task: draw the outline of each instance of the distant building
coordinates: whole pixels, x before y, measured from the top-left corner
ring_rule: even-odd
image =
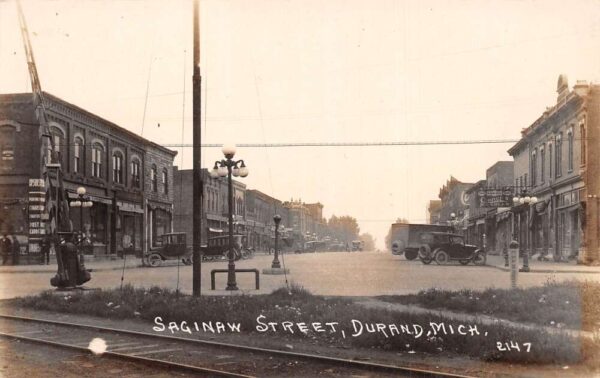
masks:
[[[91,235],[93,246],[91,250],[96,255],[113,255],[123,251],[140,253],[148,251],[158,236],[171,230],[173,193],[172,188],[172,165],[176,152],[160,146],[100,117],[50,94],[45,92],[45,103],[49,120],[51,136],[56,146],[64,179],[64,186],[72,200],[77,198],[76,189],[83,186],[93,204],[92,208],[72,209],[69,215],[76,231],[81,227]],[[26,247],[31,236],[29,230],[33,223],[43,233],[45,226],[38,220],[29,222],[27,209],[36,204],[29,204],[28,191],[29,179],[41,178],[41,168],[47,151],[41,151],[41,131],[34,111],[32,93],[0,94],[0,203],[3,207],[3,215],[0,221],[0,229],[4,232],[17,235]],[[39,252],[23,248],[21,262],[37,262]]]
[[[464,183],[451,176],[444,186],[440,189],[439,194],[441,205],[439,212],[439,224],[448,224],[451,222],[460,230],[465,230],[467,225],[467,220],[469,216],[468,210],[469,200],[469,195],[466,191],[474,184],[470,183]]]
[[[288,225],[288,209],[284,207],[282,202],[260,191],[252,189],[246,191],[246,212],[247,218],[246,220],[249,244],[256,250],[261,251],[267,251],[273,248],[274,228],[275,226],[273,218],[276,214],[282,218],[279,230],[283,236]]]
[[[439,224],[440,222],[440,212],[442,204],[441,200],[430,200],[427,209],[427,219],[426,223],[431,224]]]

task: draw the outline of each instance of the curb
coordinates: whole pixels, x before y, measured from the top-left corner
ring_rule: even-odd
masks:
[[[521,273],[568,273],[585,274],[585,273],[589,274],[600,273],[600,270],[587,271],[583,270],[563,270],[543,269],[539,269],[531,268],[530,266],[530,271],[528,272],[518,272]],[[511,270],[510,268],[502,267],[494,265],[485,265],[485,266],[496,269],[506,272],[510,272]]]

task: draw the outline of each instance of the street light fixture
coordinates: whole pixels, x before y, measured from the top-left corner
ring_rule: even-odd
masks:
[[[537,197],[528,195],[526,187],[524,188],[520,195],[513,197],[513,203],[514,207],[522,205],[526,205],[528,208],[538,202]],[[528,246],[528,247],[523,256],[523,267],[518,271],[525,272],[530,272],[529,261],[529,250],[531,247],[531,239]],[[519,232],[521,227],[521,215],[519,212]],[[513,210],[513,225],[514,223],[514,208]],[[531,216],[528,213],[527,217]],[[514,235],[512,239],[515,239]],[[521,241],[518,242],[521,244]]]
[[[281,267],[278,257],[278,245],[279,231],[279,227],[281,220],[281,216],[277,214],[273,217],[273,218],[275,225],[275,238],[274,253],[274,257],[271,268],[274,269],[280,269]]]
[[[83,239],[84,232],[83,227],[83,208],[88,208],[93,206],[93,204],[86,195],[86,189],[83,187],[78,187],[77,190],[78,199],[70,202],[70,206],[75,208],[78,207],[80,208],[80,233],[81,233],[80,237]]]
[[[238,177],[246,177],[249,172],[243,160],[233,161],[236,151],[236,147],[233,145],[224,145],[221,150],[226,158],[215,162],[214,166],[209,175],[213,178],[223,177],[228,176],[228,205],[229,227],[229,249],[228,278],[226,290],[238,290],[235,273],[235,258],[233,236],[233,192],[232,175]]]

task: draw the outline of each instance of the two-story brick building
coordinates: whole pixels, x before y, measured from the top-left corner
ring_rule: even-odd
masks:
[[[537,197],[537,203],[532,207],[520,206],[515,210],[523,221],[517,227],[519,242],[530,252],[551,255],[557,260],[576,258],[583,262],[597,263],[599,256],[598,213],[598,197],[600,189],[600,163],[598,156],[600,149],[600,86],[580,81],[570,91],[566,76],[560,75],[557,85],[557,103],[546,110],[535,122],[521,132],[521,139],[508,152],[515,158],[515,184],[518,194],[524,189],[528,195]]]
[[[172,165],[176,152],[160,146],[100,117],[46,92],[45,100],[51,135],[55,145],[64,179],[64,186],[71,200],[77,198],[76,189],[83,186],[93,206],[69,213],[75,229],[82,227],[91,237],[94,255],[113,255],[124,250],[140,253],[149,249],[157,236],[171,230],[172,204]],[[0,95],[0,155],[0,201],[4,207],[0,228],[4,232],[23,236],[28,234],[28,180],[34,178],[41,178],[41,168],[44,154],[41,150],[41,131],[34,112],[32,95],[28,93]],[[24,254],[33,256],[33,251],[24,250]]]

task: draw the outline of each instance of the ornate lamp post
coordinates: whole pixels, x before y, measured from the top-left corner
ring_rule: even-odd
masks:
[[[237,148],[233,145],[225,145],[221,148],[225,158],[220,161],[216,161],[210,175],[213,178],[228,176],[228,206],[229,228],[229,252],[228,275],[228,280],[226,290],[238,290],[235,273],[235,258],[233,236],[233,191],[232,176],[246,177],[249,172],[243,160],[233,160]]]
[[[523,189],[520,195],[513,197],[513,217],[514,215],[514,208],[523,205],[527,205],[527,209],[532,206],[538,201],[537,197],[531,196],[527,193],[527,189]],[[530,236],[529,241],[526,252],[524,250],[523,261],[523,267],[518,271],[523,272],[530,272],[529,261],[529,251],[532,247],[532,241]],[[519,234],[520,236],[521,224],[521,215],[519,212]],[[518,244],[522,245],[522,241],[520,239]],[[528,224],[529,219],[526,219]],[[514,240],[516,235],[513,235]],[[529,217],[529,214],[526,215]]]
[[[281,267],[278,257],[278,247],[279,229],[279,225],[281,220],[281,216],[277,214],[273,217],[273,219],[275,223],[275,238],[274,253],[274,257],[271,268],[274,269],[280,269]]]
[[[86,195],[86,189],[83,187],[78,187],[77,190],[78,199],[70,202],[70,206],[75,208],[78,207],[80,208],[80,233],[81,233],[80,237],[83,239],[84,234],[83,225],[83,208],[88,208],[93,206],[93,204]]]

